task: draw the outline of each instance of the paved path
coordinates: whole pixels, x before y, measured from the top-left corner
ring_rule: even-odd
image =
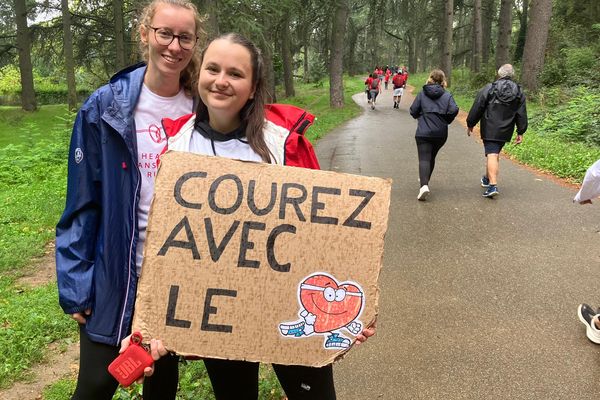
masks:
[[[338,395],[341,400],[369,399],[525,399],[587,399],[597,394],[600,347],[589,342],[576,315],[576,305],[584,301],[600,305],[600,290],[597,279],[600,262],[600,205],[581,206],[570,203],[575,191],[505,159],[501,160],[499,187],[501,194],[495,199],[482,199],[479,179],[483,170],[483,148],[475,139],[466,137],[465,129],[458,121],[451,125],[448,143],[440,152],[430,186],[432,193],[426,202],[417,202],[418,184],[417,155],[414,134],[416,123],[407,112],[412,99],[405,95],[399,111],[392,108],[391,90],[383,93],[375,111],[368,110],[364,94],[354,96],[355,101],[365,109],[364,114],[341,127],[318,142],[317,151],[323,169],[393,178],[392,201],[380,284],[381,292],[377,335],[364,345],[354,349],[334,367]]]

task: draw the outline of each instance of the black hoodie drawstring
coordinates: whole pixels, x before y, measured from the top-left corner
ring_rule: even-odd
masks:
[[[237,140],[245,144],[248,144],[247,140],[244,139],[245,129],[245,124],[232,131],[226,134],[221,133],[215,130],[205,121],[196,121],[194,128],[204,137],[210,140],[214,156],[217,156],[215,145],[215,141],[223,142],[231,140]]]

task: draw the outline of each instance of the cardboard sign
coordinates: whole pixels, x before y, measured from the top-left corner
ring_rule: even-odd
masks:
[[[359,332],[375,320],[378,309],[378,278],[380,270],[390,201],[391,180],[195,155],[190,153],[169,152],[162,156],[147,231],[144,262],[138,289],[133,327],[147,338],[161,338],[168,349],[183,355],[313,366],[322,366],[332,362],[350,348]]]

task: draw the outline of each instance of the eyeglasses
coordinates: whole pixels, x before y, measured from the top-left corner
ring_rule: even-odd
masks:
[[[186,50],[190,50],[196,45],[198,38],[197,36],[186,34],[174,35],[169,29],[165,28],[159,28],[146,25],[149,28],[153,30],[156,42],[160,45],[165,46],[169,46],[173,41],[176,37],[178,39],[179,45],[182,49]]]

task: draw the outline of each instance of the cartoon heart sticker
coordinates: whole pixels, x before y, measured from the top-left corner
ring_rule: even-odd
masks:
[[[337,329],[344,327],[357,318],[361,311],[363,303],[363,293],[357,285],[349,282],[338,283],[333,277],[322,274],[315,274],[304,280],[300,286],[300,301],[305,309],[312,314],[316,316],[314,326],[315,333],[331,332]]]

